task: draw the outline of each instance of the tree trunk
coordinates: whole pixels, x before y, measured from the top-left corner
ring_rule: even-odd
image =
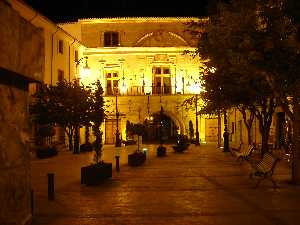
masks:
[[[73,151],[73,134],[69,134],[68,136],[69,142],[69,150],[72,151]]]
[[[268,146],[269,148],[268,144],[269,134],[269,129],[265,127],[264,130],[261,131],[261,137],[262,147],[261,154],[262,158],[263,156],[267,151],[268,153]]]
[[[299,102],[300,102],[298,98],[295,98],[294,101],[294,112],[293,131],[293,148],[292,167],[292,182],[295,184],[300,184],[300,106]]]
[[[73,151],[73,130],[69,128],[68,129],[66,128],[65,130],[67,134],[68,138],[69,146],[68,147],[70,151]]]
[[[90,135],[89,126],[85,126],[85,144],[88,144],[89,143],[89,139]]]
[[[246,126],[247,130],[248,144],[248,145],[252,145],[253,141],[252,143],[251,129],[251,127]]]
[[[248,145],[251,145],[252,143],[251,130],[254,119],[254,114],[251,110],[250,112],[250,116],[248,120],[247,118],[246,109],[247,108],[243,106],[242,108],[238,107],[238,109],[241,113],[242,114],[244,123],[247,129]]]
[[[79,126],[75,126],[74,137],[74,149],[73,153],[75,154],[79,154]]]

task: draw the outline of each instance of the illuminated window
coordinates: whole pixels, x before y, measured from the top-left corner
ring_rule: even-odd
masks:
[[[63,54],[63,50],[64,46],[63,40],[59,40],[58,43],[58,52],[62,54]]]
[[[106,95],[114,95],[118,93],[119,93],[119,79],[118,72],[116,71],[107,71],[106,74]]]
[[[64,71],[59,69],[58,70],[58,80],[57,78],[58,82],[62,82],[64,79]]]
[[[104,35],[104,47],[114,47],[119,46],[119,33],[117,32],[105,32]]]
[[[153,67],[153,94],[171,94],[171,79],[170,68],[165,66],[155,66],[157,67]]]

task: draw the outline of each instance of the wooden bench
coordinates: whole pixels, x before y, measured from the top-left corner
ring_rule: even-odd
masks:
[[[255,176],[258,180],[255,187],[259,187],[258,186],[262,180],[267,179],[268,179],[272,182],[274,187],[277,187],[277,185],[275,181],[272,177],[275,167],[280,159],[281,158],[276,157],[270,153],[269,152],[265,153],[263,157],[260,161],[251,163],[252,169],[252,170],[249,176],[252,180]]]
[[[249,160],[249,158],[254,150],[256,148],[253,145],[243,146],[241,144],[240,151],[232,151],[233,155],[235,155],[237,157],[237,161],[239,161],[240,159],[241,162],[245,160]]]

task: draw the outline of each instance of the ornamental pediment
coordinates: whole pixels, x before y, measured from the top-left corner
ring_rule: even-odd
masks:
[[[136,47],[172,47],[189,46],[189,45],[186,40],[179,35],[172,32],[160,30],[142,35],[144,36],[140,38],[138,40],[135,44]]]

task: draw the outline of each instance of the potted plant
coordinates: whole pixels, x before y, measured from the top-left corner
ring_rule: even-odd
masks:
[[[137,166],[141,165],[145,162],[146,158],[146,153],[142,152],[139,147],[140,141],[140,136],[143,135],[144,131],[144,126],[145,125],[137,123],[139,124],[133,124],[132,129],[132,133],[138,135],[138,149],[134,152],[128,155],[128,165],[131,166]]]
[[[164,143],[163,138],[164,134],[163,129],[163,109],[161,106],[160,117],[160,130],[159,128],[160,136],[159,134],[160,140],[160,144],[158,148],[157,149],[157,156],[160,157],[166,156],[166,147],[163,146],[163,141]]]
[[[183,153],[189,146],[189,143],[187,137],[184,135],[180,134],[179,136],[178,134],[177,145],[174,145],[172,146],[175,152],[179,153]]]
[[[81,184],[91,185],[95,185],[101,183],[102,181],[112,177],[112,163],[105,163],[102,159],[101,161],[102,155],[102,149],[103,145],[102,142],[102,138],[103,132],[99,129],[104,119],[104,110],[103,106],[104,106],[103,96],[103,91],[99,79],[95,84],[96,87],[92,97],[91,104],[91,110],[89,114],[89,117],[92,122],[92,129],[95,137],[95,141],[93,145],[94,155],[94,162],[90,165],[81,168]]]

